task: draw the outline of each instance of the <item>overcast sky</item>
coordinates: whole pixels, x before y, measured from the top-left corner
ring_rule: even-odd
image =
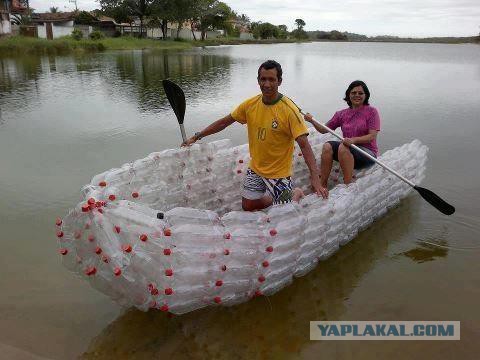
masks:
[[[294,20],[301,17],[306,23],[305,30],[334,30],[345,31],[368,35],[390,35],[420,37],[427,36],[468,36],[477,35],[480,31],[480,0],[343,0],[339,1],[331,0],[225,0],[227,4],[238,13],[244,13],[253,21],[271,22],[276,25],[285,24],[291,30],[294,26]],[[30,6],[38,12],[48,11],[50,7],[55,6],[61,11],[69,11],[75,8],[74,3],[68,0],[30,0]],[[98,3],[94,0],[76,0],[79,10],[92,10],[99,7]]]

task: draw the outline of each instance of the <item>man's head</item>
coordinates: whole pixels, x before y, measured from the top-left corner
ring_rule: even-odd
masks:
[[[280,64],[273,60],[268,60],[260,65],[258,72],[258,76],[257,80],[263,95],[267,100],[275,100],[278,95],[278,88],[282,82],[282,69]]]

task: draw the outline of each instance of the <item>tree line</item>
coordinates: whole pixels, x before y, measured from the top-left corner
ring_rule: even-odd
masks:
[[[185,23],[189,23],[194,38],[196,41],[195,31],[201,31],[201,40],[204,40],[208,30],[214,30],[221,29],[226,30],[228,34],[234,33],[233,27],[227,20],[239,20],[249,24],[249,19],[245,14],[239,15],[234,11],[224,2],[217,0],[98,0],[104,14],[113,18],[118,22],[132,23],[134,18],[138,18],[140,22],[140,34],[143,34],[143,29],[146,27],[152,28],[156,27],[160,28],[164,39],[167,37],[167,23],[178,23],[177,34],[176,38]]]
[[[207,30],[225,30],[228,36],[239,36],[239,29],[234,27],[229,20],[235,20],[243,27],[251,31],[256,39],[264,39],[273,38],[284,39],[290,36],[300,39],[305,39],[309,37],[303,29],[305,22],[301,19],[295,19],[296,29],[289,34],[286,25],[276,25],[266,22],[251,22],[248,16],[244,14],[238,14],[225,3],[218,0],[98,0],[102,10],[106,15],[113,17],[118,22],[132,23],[134,18],[138,18],[140,22],[140,34],[143,34],[143,28],[160,28],[164,39],[167,37],[167,23],[174,23],[178,24],[176,37],[179,37],[179,33],[185,23],[189,23],[193,37],[196,41],[195,31],[201,31],[201,40],[205,40]]]

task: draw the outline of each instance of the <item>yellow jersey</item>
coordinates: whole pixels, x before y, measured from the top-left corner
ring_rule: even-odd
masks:
[[[260,94],[245,101],[238,106],[230,115],[238,122],[247,125],[249,144],[249,148],[251,159],[249,166],[254,172],[263,177],[272,179],[288,177],[292,175],[292,171],[294,144],[294,140],[301,135],[308,134],[308,131],[303,119],[296,105],[288,98],[280,94],[276,102],[269,104],[265,104],[262,100],[262,95]]]

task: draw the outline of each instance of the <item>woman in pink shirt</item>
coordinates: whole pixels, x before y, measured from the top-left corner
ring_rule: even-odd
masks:
[[[329,141],[323,145],[321,157],[321,182],[323,187],[326,187],[332,167],[333,160],[338,161],[342,170],[345,185],[352,182],[353,168],[358,169],[371,166],[374,162],[349,146],[353,143],[376,158],[378,154],[378,149],[376,141],[377,134],[380,129],[380,118],[377,110],[368,104],[370,93],[366,84],[362,81],[356,80],[349,85],[346,91],[344,99],[350,107],[336,112],[330,121],[326,122],[326,126],[333,130],[340,127],[342,131],[344,139],[343,143],[336,141]],[[321,133],[327,132],[314,120],[310,114],[305,114],[305,120],[309,122]]]

